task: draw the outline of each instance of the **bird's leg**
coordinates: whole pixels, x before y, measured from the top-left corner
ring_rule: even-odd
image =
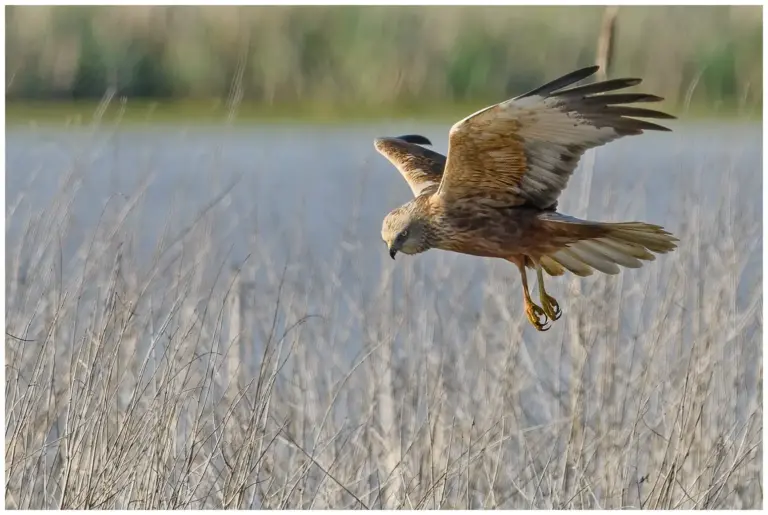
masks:
[[[562,312],[557,301],[553,297],[549,296],[545,290],[543,276],[542,268],[540,263],[536,263],[537,278],[538,284],[539,294],[541,305],[548,318],[552,321],[556,321],[561,317]]]
[[[524,257],[520,261],[514,260],[518,267],[521,275],[526,315],[530,323],[539,331],[546,331],[551,327],[547,325],[548,319],[546,313],[540,306],[534,304],[530,296],[527,280]]]

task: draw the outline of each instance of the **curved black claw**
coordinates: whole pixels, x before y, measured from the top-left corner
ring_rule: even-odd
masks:
[[[542,308],[551,321],[555,321],[559,319],[562,315],[562,311],[557,301],[552,297],[548,295],[544,295],[541,300],[542,304]]]

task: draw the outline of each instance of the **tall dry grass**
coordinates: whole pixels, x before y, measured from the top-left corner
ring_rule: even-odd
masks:
[[[682,201],[681,248],[629,276],[551,280],[551,288],[563,306],[562,328],[542,336],[527,331],[514,271],[507,266],[489,264],[477,304],[467,299],[477,277],[456,273],[454,256],[443,253],[429,269],[413,258],[384,269],[370,288],[372,266],[356,260],[356,249],[371,239],[355,231],[354,213],[363,206],[353,205],[347,240],[332,263],[312,262],[301,226],[290,239],[291,257],[280,262],[257,232],[248,239],[249,258],[233,264],[228,240],[219,229],[238,215],[226,207],[226,186],[195,217],[164,221],[150,259],[138,255],[138,218],[145,202],[146,180],[132,194],[108,199],[99,222],[74,253],[65,252],[62,243],[78,226],[72,215],[82,175],[77,162],[90,151],[83,148],[50,205],[34,206],[24,196],[7,201],[7,222],[24,228],[8,243],[6,301],[6,508],[759,508],[762,504],[762,358],[761,275],[743,276],[761,241],[760,225],[735,203],[741,193],[735,180],[719,206],[699,205],[694,192]]]

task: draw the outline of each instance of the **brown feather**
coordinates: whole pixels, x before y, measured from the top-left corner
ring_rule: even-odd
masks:
[[[376,138],[374,142],[375,148],[391,162],[399,171],[409,185],[415,196],[425,193],[434,193],[442,177],[446,159],[443,155],[410,142],[418,140],[412,136],[408,136],[404,138]]]
[[[624,136],[641,134],[645,130],[670,130],[657,124],[631,117],[674,119],[671,115],[658,111],[627,106],[616,106],[617,103],[659,101],[660,97],[644,94],[596,94],[636,85],[641,79],[616,79],[559,90],[592,74],[594,69],[588,68],[573,73],[524,95],[481,110],[454,125],[449,133],[449,150],[442,180],[436,193],[450,202],[462,197],[482,197],[491,205],[502,207],[532,205],[542,209],[552,209],[584,152]]]

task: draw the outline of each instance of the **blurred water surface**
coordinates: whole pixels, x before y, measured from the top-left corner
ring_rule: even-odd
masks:
[[[395,169],[371,145],[374,136],[419,133],[430,137],[438,151],[446,152],[448,126],[395,122],[386,124],[350,126],[309,126],[289,125],[220,127],[142,126],[98,129],[8,128],[6,140],[6,203],[11,206],[23,192],[27,206],[41,208],[51,201],[68,172],[82,180],[73,204],[74,220],[65,245],[65,257],[97,223],[107,203],[134,195],[144,179],[149,181],[136,228],[140,237],[139,254],[151,251],[164,221],[172,215],[183,224],[227,188],[234,186],[222,202],[231,215],[231,225],[221,228],[221,243],[234,243],[232,260],[242,259],[244,237],[255,232],[279,252],[288,252],[299,227],[314,258],[330,259],[341,243],[360,244],[357,256],[375,268],[383,266],[379,258],[386,257],[379,234],[382,217],[391,209],[409,200],[410,191]],[[755,223],[761,223],[761,128],[759,124],[727,124],[685,125],[677,123],[672,133],[652,133],[623,139],[596,150],[588,211],[578,211],[585,175],[582,162],[560,199],[560,211],[598,219],[637,219],[662,225],[673,231],[679,228],[681,205],[685,199],[713,209],[728,187],[738,188],[739,202],[731,209],[751,214]],[[13,216],[6,231],[10,246],[24,216]]]

